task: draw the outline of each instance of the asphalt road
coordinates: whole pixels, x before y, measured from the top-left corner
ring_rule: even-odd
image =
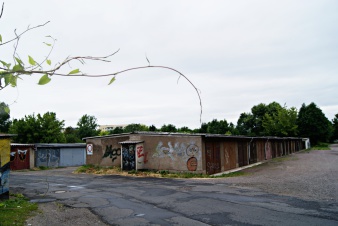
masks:
[[[51,202],[55,201],[69,207],[82,209],[87,208],[107,224],[114,225],[246,225],[338,225],[338,204],[333,202],[319,201],[311,201],[289,196],[282,196],[264,192],[258,189],[232,187],[225,179],[215,180],[202,179],[198,180],[125,177],[114,175],[101,176],[81,174],[72,174],[73,168],[65,168],[45,171],[11,172],[10,183],[11,189],[23,193],[33,200],[43,202]],[[67,222],[71,225],[75,225],[70,216]],[[52,215],[49,221],[53,222]]]

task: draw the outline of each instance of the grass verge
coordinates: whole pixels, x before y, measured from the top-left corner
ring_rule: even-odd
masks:
[[[305,150],[307,151],[316,150],[331,150],[329,146],[331,144],[327,143],[318,143],[318,144],[314,146],[309,149]]]
[[[38,205],[35,203],[30,203],[28,199],[26,198],[21,194],[10,194],[10,198],[11,199],[7,200],[0,201],[0,220],[1,218],[0,225],[2,226],[13,225],[17,225],[21,226],[26,225],[25,222],[31,215],[32,217],[32,212],[36,211],[38,209]]]
[[[136,176],[141,177],[147,177],[170,178],[210,178],[231,177],[242,176],[246,174],[243,172],[236,172],[227,174],[223,174],[219,176],[215,176],[198,173],[182,172],[170,172],[167,170],[158,170],[160,171],[152,170],[140,170],[122,171],[120,168],[116,167],[103,167],[92,165],[84,165],[77,168],[74,173],[86,173],[90,174],[111,175]]]

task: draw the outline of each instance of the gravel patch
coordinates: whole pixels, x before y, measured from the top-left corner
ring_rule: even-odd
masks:
[[[317,200],[338,202],[338,144],[331,145],[331,150],[321,150],[303,151],[281,158],[275,159],[258,166],[244,170],[248,174],[245,176],[220,179],[229,184],[230,186],[239,187],[248,187],[261,189],[262,191],[275,194],[291,196],[309,200]]]

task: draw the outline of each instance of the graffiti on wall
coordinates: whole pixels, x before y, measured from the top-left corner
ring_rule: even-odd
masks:
[[[54,167],[58,167],[60,163],[60,149],[40,149],[42,150],[38,150],[38,152],[36,160],[37,160],[36,165],[39,166]]]
[[[110,145],[108,146],[107,144],[106,149],[106,150],[102,158],[105,158],[109,156],[112,160],[113,163],[117,158],[119,156],[121,156],[121,149],[119,148],[112,148],[112,145]]]
[[[227,149],[225,149],[225,159],[226,163],[224,164],[228,165],[229,163],[229,157],[230,159],[229,153]]]
[[[0,167],[0,196],[9,192],[9,177],[10,167],[10,163],[6,163],[4,166]]]
[[[134,170],[136,168],[135,157],[135,145],[123,145],[122,148],[122,162],[123,166],[122,169],[125,170]]]
[[[197,170],[198,162],[196,158],[194,157],[190,157],[187,162],[187,167],[189,171],[195,171]]]
[[[18,150],[18,154],[19,158],[21,161],[25,161],[27,152],[27,150]]]
[[[198,161],[200,158],[200,152],[199,147],[192,142],[189,144],[177,142],[173,144],[169,140],[168,145],[169,146],[164,146],[163,142],[160,141],[157,146],[156,149],[155,154],[154,152],[153,157],[159,158],[163,158],[168,157],[170,158],[172,162],[176,162],[180,160],[182,160],[186,162],[188,170],[191,171],[196,171],[197,169],[197,165]]]
[[[136,151],[139,164],[140,163],[146,163],[148,162],[147,157],[148,153],[144,151],[144,149],[142,145],[138,145],[136,148]]]
[[[9,197],[9,181],[10,163],[10,140],[8,139],[0,139],[0,199],[8,199]]]
[[[15,160],[16,156],[16,152],[10,152],[10,160],[11,162]]]

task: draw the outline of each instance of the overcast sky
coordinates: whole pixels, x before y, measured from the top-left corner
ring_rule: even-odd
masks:
[[[330,120],[338,113],[338,1],[334,0],[272,0],[168,1],[56,0],[6,0],[4,13],[0,21],[0,33],[4,42],[14,36],[14,28],[19,32],[25,30],[28,25],[33,26],[50,21],[46,26],[31,31],[22,37],[17,51],[22,59],[28,59],[29,54],[37,61],[41,61],[48,53],[48,48],[43,42],[51,42],[45,36],[50,35],[57,39],[51,58],[53,65],[69,56],[104,56],[120,49],[119,53],[111,57],[111,63],[95,62],[86,61],[86,65],[70,64],[62,71],[66,73],[77,68],[88,74],[98,74],[111,73],[131,67],[148,65],[146,55],[152,64],[172,67],[184,73],[201,92],[203,108],[202,122],[207,122],[213,119],[224,119],[235,124],[240,114],[244,112],[250,112],[252,106],[262,103],[268,104],[273,101],[299,109],[302,104],[316,103]],[[95,116],[100,124],[120,124],[139,123],[160,126],[170,123],[178,127],[185,126],[196,128],[200,126],[200,109],[198,97],[192,86],[182,78],[177,82],[179,76],[174,72],[162,69],[146,69],[121,74],[113,84],[108,86],[110,78],[74,78],[54,76],[49,84],[42,86],[37,85],[40,76],[22,76],[17,88],[6,88],[0,92],[0,100],[10,105],[12,118],[19,118],[35,113],[55,112],[58,118],[65,121],[66,126],[74,126],[82,115],[87,114]],[[1,48],[1,60],[10,61],[13,50],[13,44]]]

